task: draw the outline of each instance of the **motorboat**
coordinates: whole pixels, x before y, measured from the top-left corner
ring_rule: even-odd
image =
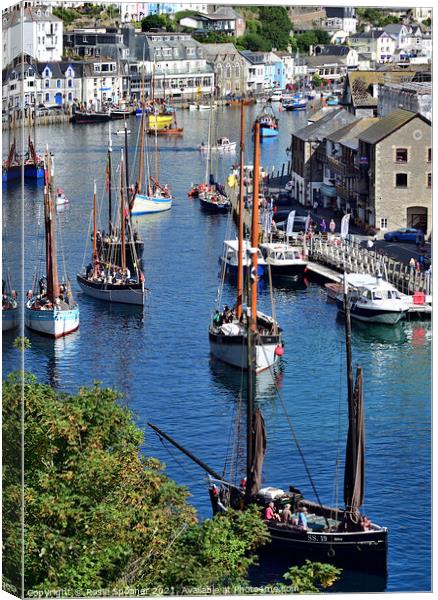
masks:
[[[66,196],[64,192],[61,188],[58,188],[57,190],[56,201],[55,199],[56,206],[61,206],[65,205],[69,203],[69,199]]]
[[[218,139],[215,145],[204,144],[204,142],[199,145],[198,148],[201,152],[212,152],[227,153],[227,152],[231,153],[236,151],[237,142],[230,142],[229,138],[224,137]]]
[[[238,254],[239,244],[237,239],[235,240],[224,240],[224,250],[222,255],[219,260],[220,264],[225,267],[227,275],[232,278],[237,277],[238,269]],[[251,268],[251,245],[249,240],[243,240],[243,263],[244,277],[247,273],[247,270]],[[260,278],[264,276],[266,269],[266,262],[259,248],[258,253],[258,257],[257,276]]]
[[[273,276],[283,276],[287,277],[294,276],[303,275],[307,264],[307,262],[303,255],[302,247],[286,243],[278,243],[272,242],[270,243],[264,243],[260,244],[261,251],[266,263],[270,269]]]
[[[378,323],[393,325],[405,318],[409,305],[404,295],[399,292],[393,285],[383,279],[379,273],[375,276],[367,274],[351,273],[343,275],[346,279],[350,292],[349,297],[351,317],[360,321]],[[336,303],[339,311],[344,311],[344,298],[341,292],[336,298]]]

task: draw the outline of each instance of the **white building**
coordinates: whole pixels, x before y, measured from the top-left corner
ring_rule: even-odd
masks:
[[[2,16],[2,68],[6,67],[23,51],[34,59],[41,61],[58,61],[62,59],[63,43],[63,21],[52,14],[52,9],[48,6],[38,5],[36,6],[28,6],[23,9],[24,20],[23,27],[21,21],[21,10],[13,10],[5,12]]]
[[[352,34],[348,40],[348,44],[360,54],[374,62],[379,63],[384,63],[393,62],[393,59],[396,48],[396,41],[391,35],[380,29],[373,29],[367,32]]]
[[[332,31],[341,30],[345,31],[348,34],[352,34],[356,33],[357,27],[357,20],[355,10],[353,7],[344,7],[340,8],[332,6],[334,7],[326,7],[325,9],[327,17],[324,24],[325,28]]]

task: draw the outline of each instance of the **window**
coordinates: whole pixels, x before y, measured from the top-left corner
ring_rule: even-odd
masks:
[[[61,81],[59,78],[56,82],[56,86],[57,88],[61,88]]]
[[[228,63],[226,66],[226,78],[231,78],[231,67]]]
[[[73,84],[72,79],[68,79],[68,87],[71,88]]]
[[[408,150],[405,148],[397,148],[396,151],[396,162],[399,163],[407,163],[408,161]]]
[[[432,187],[432,175],[433,174],[429,173],[427,175],[427,187],[430,188]]]
[[[388,219],[385,217],[380,219],[380,229],[387,229],[388,225]]]
[[[407,188],[408,184],[408,177],[407,173],[397,173],[396,176],[395,186],[398,188]]]
[[[50,87],[50,83],[49,79],[46,79],[45,82],[45,88],[49,88]]]
[[[50,101],[50,95],[51,94],[47,93],[45,95],[45,101],[48,102]]]
[[[237,65],[235,67],[235,77],[238,78],[240,77],[240,67],[241,66]]]
[[[432,162],[432,148],[428,148],[427,155],[427,162]]]
[[[70,91],[68,94],[68,101],[72,101],[72,94]]]

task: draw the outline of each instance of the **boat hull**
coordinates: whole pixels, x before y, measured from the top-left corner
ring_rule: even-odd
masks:
[[[173,122],[173,114],[168,115],[152,115],[148,116],[148,121],[147,121],[149,130],[154,128],[161,129],[165,127],[170,126]]]
[[[144,283],[140,283],[125,285],[108,284],[92,282],[82,275],[78,273],[77,280],[79,285],[83,292],[89,296],[107,302],[128,304],[142,306],[144,305]]]
[[[350,313],[352,318],[365,322],[376,323],[390,325],[394,325],[406,317],[406,313],[403,311],[392,311],[387,309],[371,308],[366,308],[357,304],[352,304],[350,308]],[[337,298],[336,301],[339,312],[344,312],[344,305],[342,299]]]
[[[294,559],[305,557],[315,561],[327,562],[339,566],[350,566],[356,569],[370,570],[384,572],[387,568],[387,530],[383,529],[376,531],[346,533],[305,531],[279,523],[267,523],[272,542],[266,548],[267,552],[277,551]]]
[[[170,209],[172,205],[172,198],[158,198],[137,194],[135,197],[133,205],[131,211],[131,216],[138,216],[140,215],[157,213],[166,211]]]
[[[126,111],[120,110],[121,111],[116,110],[112,110],[111,112],[110,110],[110,116],[111,120],[120,120],[130,116],[131,112],[130,110]]]
[[[286,265],[276,264],[270,264],[271,273],[273,277],[293,277],[300,276],[304,275],[307,263],[304,261],[296,261],[295,263],[285,264]]]
[[[226,261],[221,257],[220,257],[219,261],[222,268],[225,261],[225,267],[227,276],[231,278],[237,278],[238,272],[238,264],[232,264]],[[266,270],[266,265],[259,263],[257,267],[257,274],[258,278],[263,278],[265,274]],[[244,276],[245,278],[248,272],[248,268],[250,269],[253,267],[249,267],[246,265],[243,266]]]
[[[109,113],[75,113],[72,117],[72,122],[76,124],[100,123],[110,121],[111,117]]]
[[[2,310],[2,331],[4,332],[9,331],[14,329],[18,326],[20,318],[19,307],[14,308]]]
[[[7,168],[3,168],[2,173],[2,182],[6,183],[7,182],[17,180],[21,178],[21,165],[14,165],[14,166]]]
[[[221,204],[216,202],[209,201],[202,198],[199,198],[202,209],[208,212],[215,213],[228,213],[231,205],[229,203],[225,204]]]
[[[44,176],[44,168],[43,166],[33,165],[25,165],[24,170],[24,174],[25,178],[34,179],[42,179]]]
[[[213,332],[210,328],[209,334],[210,350],[212,355],[221,361],[237,368],[244,369],[248,369],[247,356],[247,335],[227,335]],[[271,367],[279,358],[275,352],[277,347],[281,342],[280,334],[270,336],[260,336],[256,345],[256,365],[255,372],[259,373]]]
[[[77,330],[79,326],[79,309],[77,306],[71,309],[65,310],[54,309],[42,310],[35,310],[30,307],[30,302],[25,306],[25,323],[26,327],[41,334],[51,337],[56,338],[62,337]]]
[[[280,134],[279,133],[277,129],[266,128],[261,126],[260,129],[260,137],[264,138],[267,137],[276,137]]]

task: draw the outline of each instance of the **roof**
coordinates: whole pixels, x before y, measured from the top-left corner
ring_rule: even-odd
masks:
[[[232,7],[228,6],[223,6],[219,8],[212,14],[211,14],[207,16],[211,19],[217,20],[224,19],[233,19],[243,18],[238,14],[236,13]]]
[[[342,56],[334,55],[324,55],[322,56],[312,56],[306,57],[306,65],[312,67],[316,67],[322,65],[345,65],[346,57]]]
[[[34,7],[25,7],[23,11],[24,22],[62,22],[62,20],[53,14],[49,6],[38,5]],[[3,30],[21,23],[21,10],[14,10],[3,15]]]
[[[399,108],[395,110],[364,131],[360,136],[360,140],[370,144],[376,144],[414,119],[419,118],[425,122],[430,124],[430,122],[424,117],[418,113]]]
[[[384,30],[377,29],[373,29],[367,32],[355,33],[350,35],[350,39],[378,39],[381,35],[385,33]]]
[[[356,17],[355,13],[355,9],[352,7],[344,7],[340,8],[331,6],[329,7],[325,7],[325,10],[327,18],[354,18]]]
[[[347,46],[343,45],[335,44],[329,44],[327,45],[319,45],[315,46],[315,55],[324,56],[322,55],[341,56],[347,56],[351,50],[351,48]]]
[[[334,106],[324,106],[308,117],[308,121],[309,123],[313,123],[319,120],[323,117],[330,112],[339,108],[340,107]]]
[[[360,134],[371,126],[380,120],[376,117],[372,117],[368,118],[363,118],[358,121],[352,122],[342,128],[337,130],[332,134],[326,137],[331,141],[342,145],[352,149],[357,149],[359,146],[359,138]]]
[[[304,141],[322,141],[335,131],[353,121],[357,120],[357,118],[349,112],[341,108],[336,109],[336,108],[317,121],[292,134],[294,136]]]
[[[390,24],[384,26],[384,31],[389,34],[389,35],[398,37],[404,25],[400,24]]]

